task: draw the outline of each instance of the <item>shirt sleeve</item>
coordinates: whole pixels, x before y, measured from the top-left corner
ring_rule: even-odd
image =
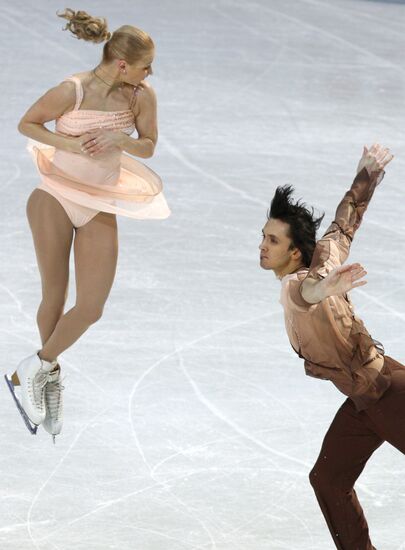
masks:
[[[384,176],[384,171],[374,172],[370,175],[365,167],[355,178],[351,187],[346,193],[337,208],[334,220],[321,239],[317,242],[307,277],[315,279],[324,278],[331,270],[345,262],[349,254],[351,243],[357,230],[361,226],[362,219],[375,190],[376,186],[380,183]]]
[[[315,309],[319,305],[318,303],[312,304],[305,301],[301,294],[300,290],[302,281],[298,279],[292,279],[294,280],[289,280],[284,283],[282,289],[282,297],[281,302],[283,306],[285,311],[291,311],[305,313]]]

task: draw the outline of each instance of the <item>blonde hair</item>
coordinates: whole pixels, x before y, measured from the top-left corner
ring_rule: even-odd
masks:
[[[58,17],[65,18],[68,22],[63,30],[69,30],[79,39],[99,43],[110,39],[111,34],[108,30],[107,22],[105,18],[96,18],[91,16],[84,11],[75,11],[67,7],[62,14],[57,13]]]
[[[105,18],[97,18],[90,15],[84,11],[75,11],[67,7],[64,12],[56,15],[67,20],[68,22],[63,30],[70,30],[78,39],[82,39],[96,43],[106,42],[103,49],[103,62],[110,62],[116,59],[123,59],[131,64],[142,59],[144,55],[151,52],[154,48],[154,44],[150,36],[142,30],[130,25],[124,25],[120,27],[112,33],[108,31],[108,25]]]

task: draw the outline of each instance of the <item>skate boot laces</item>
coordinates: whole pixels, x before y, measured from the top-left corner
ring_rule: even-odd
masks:
[[[46,395],[46,404],[47,410],[53,422],[59,421],[61,419],[62,409],[62,391],[65,389],[60,378],[56,379],[56,380],[52,379],[48,381],[45,389]]]
[[[28,383],[28,394],[31,401],[39,411],[43,412],[45,409],[45,388],[48,383],[52,379],[50,373],[41,371],[40,371],[32,378],[28,377],[27,381]]]

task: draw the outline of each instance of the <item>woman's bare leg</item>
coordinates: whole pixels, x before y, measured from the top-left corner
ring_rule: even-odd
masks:
[[[101,212],[85,225],[77,229],[74,242],[76,285],[76,305],[60,318],[52,334],[43,346],[39,354],[42,359],[52,361],[61,353],[68,348],[94,323],[101,317],[104,306],[112,286],[115,276],[118,253],[118,243],[116,219],[114,215]]]
[[[54,330],[57,323],[63,312],[68,290],[69,272],[69,260],[74,230],[72,223],[61,205],[53,196],[40,189],[35,189],[29,198],[27,204],[27,215],[32,233],[38,265],[41,277],[42,291],[42,299],[37,314],[37,321],[42,343],[46,342]]]

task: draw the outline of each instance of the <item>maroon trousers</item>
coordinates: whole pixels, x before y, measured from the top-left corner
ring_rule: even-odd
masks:
[[[405,454],[405,367],[386,355],[385,360],[392,373],[392,384],[378,402],[366,410],[357,412],[351,400],[347,399],[337,413],[326,435],[317,461],[310,474],[310,480],[335,544],[339,550],[375,550],[370,541],[367,523],[353,486],[373,453],[385,440]]]

